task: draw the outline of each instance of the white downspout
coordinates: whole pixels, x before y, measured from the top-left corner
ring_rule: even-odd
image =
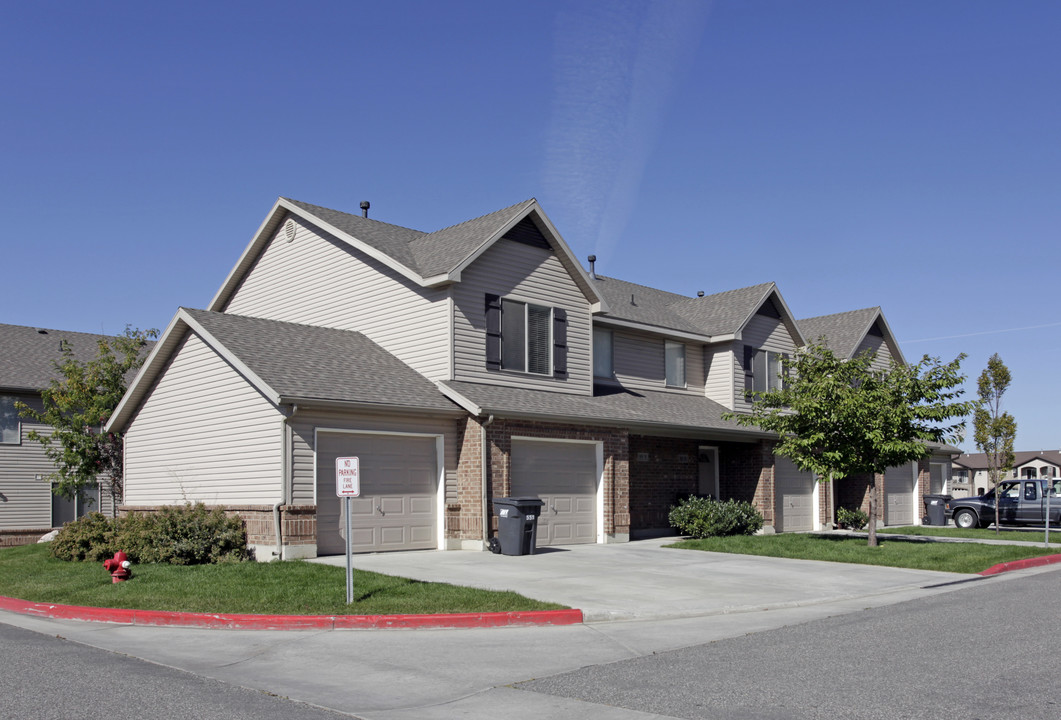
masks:
[[[297,410],[297,406],[292,405],[289,413],[285,414],[281,421],[282,453],[281,484],[281,499],[273,505],[273,515],[276,549],[272,554],[275,558],[283,560],[282,531],[280,508],[287,503],[290,494],[291,464],[291,429],[289,421]]]

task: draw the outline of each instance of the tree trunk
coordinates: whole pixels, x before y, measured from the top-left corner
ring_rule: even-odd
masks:
[[[876,527],[877,519],[877,499],[878,492],[877,477],[877,473],[872,473],[872,478],[869,508],[868,533],[868,547],[878,547]]]

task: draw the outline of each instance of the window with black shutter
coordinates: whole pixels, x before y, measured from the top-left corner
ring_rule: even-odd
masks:
[[[500,369],[542,375],[554,375],[563,379],[567,373],[567,349],[566,312],[561,309],[511,300],[488,294],[486,298],[486,364],[488,369]]]

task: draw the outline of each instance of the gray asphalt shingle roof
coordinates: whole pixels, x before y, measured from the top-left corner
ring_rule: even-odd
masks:
[[[48,386],[52,379],[59,378],[54,364],[62,358],[60,343],[63,339],[68,341],[77,359],[83,362],[93,359],[98,351],[98,341],[107,336],[86,333],[36,328],[32,327],[0,324],[0,388],[38,391]]]
[[[359,332],[341,330],[185,308],[186,313],[280,396],[289,399],[376,404],[382,406],[458,412],[458,408],[440,394],[435,385]]]
[[[423,277],[429,277],[450,272],[494,235],[524,212],[535,200],[530,199],[474,219],[432,232],[423,232],[287,198],[284,199],[345,233],[377,249]]]
[[[799,320],[798,324],[809,342],[816,342],[821,338],[825,338],[825,346],[839,357],[851,358],[864,337],[871,323],[880,313],[880,307],[874,307]]]
[[[609,311],[601,319],[614,318],[669,329],[705,335],[725,335],[737,332],[760,305],[769,293],[777,288],[771,282],[705,296],[692,298],[608,277],[598,275],[593,282],[608,303]]]
[[[701,395],[646,391],[634,391],[618,388],[614,390],[599,388],[594,396],[578,395],[447,380],[443,384],[483,408],[484,412],[508,415],[535,416],[597,422],[604,424],[633,424],[681,427],[691,429],[730,430],[746,435],[756,431],[739,427],[736,422],[721,418],[727,410],[721,405]]]

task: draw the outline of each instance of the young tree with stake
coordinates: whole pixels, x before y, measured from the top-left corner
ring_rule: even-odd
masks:
[[[1013,416],[1001,410],[1001,401],[1011,381],[1011,373],[996,352],[989,358],[987,366],[978,378],[978,393],[979,401],[974,414],[974,440],[977,446],[986,456],[990,482],[994,485],[995,503],[995,530],[999,534],[999,483],[1003,476],[1011,469],[1014,462],[1014,446],[1016,431],[1016,422]]]
[[[750,414],[726,414],[743,426],[756,426],[780,436],[774,453],[788,457],[801,469],[831,481],[866,474],[872,477],[869,511],[869,547],[877,547],[877,476],[889,469],[925,457],[929,443],[955,440],[974,404],[957,400],[963,392],[959,387],[965,378],[959,372],[963,354],[948,364],[926,355],[915,366],[891,362],[887,369],[873,368],[874,354],[868,351],[852,359],[840,358],[821,343],[798,348],[793,357],[782,361],[782,371],[787,377],[781,389],[751,393],[753,403]]]

